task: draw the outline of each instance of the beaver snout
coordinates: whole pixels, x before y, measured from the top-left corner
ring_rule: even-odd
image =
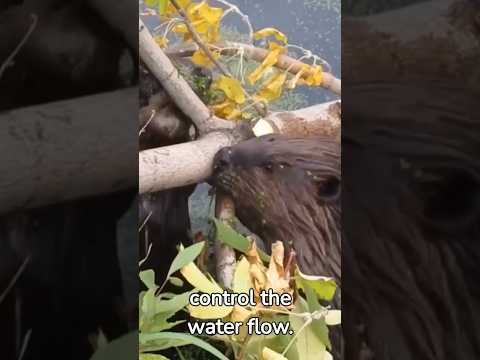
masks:
[[[232,151],[231,147],[225,147],[218,151],[214,158],[213,165],[213,174],[215,175],[220,173],[223,171],[228,169],[232,164]]]

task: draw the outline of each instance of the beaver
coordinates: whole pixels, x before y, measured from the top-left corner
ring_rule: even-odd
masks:
[[[340,226],[341,214],[340,204],[341,184],[341,169],[340,144],[333,139],[324,137],[300,138],[291,138],[280,135],[267,135],[242,142],[234,146],[221,149],[214,158],[213,185],[232,196],[235,202],[237,215],[240,221],[265,241],[268,249],[273,242],[281,240],[286,248],[295,250],[297,262],[302,272],[312,275],[333,276],[339,283],[341,276],[341,230]]]
[[[412,82],[349,83],[348,103],[344,103],[342,115],[342,280],[342,326],[345,336],[345,360],[364,359],[475,359],[480,357],[480,333],[478,323],[480,316],[478,277],[480,270],[480,163],[480,116],[477,93],[464,89],[461,84],[416,81]]]

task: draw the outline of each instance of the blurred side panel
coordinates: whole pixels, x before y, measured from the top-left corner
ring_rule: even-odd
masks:
[[[138,69],[138,4],[135,0],[26,1],[3,1],[0,5],[0,322],[0,347],[2,359],[35,359],[60,358],[86,360],[98,349],[107,343],[137,329],[138,264],[136,191],[138,187],[138,91],[137,87]],[[137,356],[137,341],[128,347],[132,358]]]
[[[415,1],[378,1],[364,0],[342,2],[342,77],[343,83],[342,106],[342,212],[343,216],[342,273],[343,321],[346,360],[369,359],[474,359],[480,357],[480,315],[478,277],[480,273],[480,98],[480,46],[480,2],[471,0]]]

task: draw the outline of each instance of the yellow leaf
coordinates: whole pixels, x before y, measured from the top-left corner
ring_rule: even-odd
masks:
[[[211,108],[216,116],[226,119],[230,117],[231,115],[235,113],[236,109],[236,105],[232,100],[228,99],[227,98],[224,102],[211,106]]]
[[[179,23],[175,25],[174,25],[172,29],[173,32],[178,33],[188,33],[188,29],[186,25],[183,23]]]
[[[233,284],[233,289],[234,293],[247,293],[252,286],[249,271],[250,265],[247,259],[244,256],[237,264],[234,275]]]
[[[265,28],[263,29],[258,31],[253,34],[254,35],[254,39],[256,40],[270,36],[274,36],[277,40],[282,41],[285,45],[288,41],[287,37],[284,34],[278,30],[274,28]]]
[[[191,316],[195,318],[207,320],[205,319],[214,319],[223,318],[229,315],[233,311],[234,307],[232,306],[220,306],[216,305],[204,306],[196,306],[188,305],[188,310]]]
[[[288,293],[293,296],[293,290],[290,286],[290,274],[287,274],[285,270],[283,265],[284,261],[284,247],[282,241],[276,241],[272,246],[272,254],[268,270],[266,271],[266,275],[267,281],[265,285],[265,289],[272,289],[276,293]]]
[[[207,2],[204,1],[190,8],[188,14],[197,19],[202,19],[209,24],[214,26],[218,25],[223,14],[223,9],[221,8],[213,7],[209,6]]]
[[[288,81],[287,87],[290,89],[294,89],[299,81],[302,77],[309,69],[310,68],[308,65],[304,65],[290,81]]]
[[[236,322],[246,322],[246,321],[253,313],[253,312],[248,310],[245,308],[241,306],[236,305],[233,310],[231,314],[231,321]]]
[[[193,262],[191,262],[180,270],[181,273],[190,284],[202,292],[207,293],[222,293],[223,291],[220,286],[213,281],[210,281],[198,268]]]
[[[308,73],[303,76],[298,82],[298,84],[304,84],[310,86],[319,86],[322,84],[323,78],[323,72],[322,67],[317,65],[318,66],[309,66],[309,68]]]
[[[203,40],[208,43],[212,43],[218,41],[218,35],[221,18],[223,14],[223,9],[221,8],[210,7],[206,1],[199,3],[193,3],[188,6],[186,12],[189,20],[193,27],[200,35]],[[190,40],[191,36],[187,27],[183,24],[176,24],[172,31],[179,33],[184,33],[184,41]]]
[[[242,114],[242,112],[237,108],[235,108],[226,118],[227,120],[231,120],[240,118]]]
[[[276,74],[271,77],[267,80],[262,88],[256,95],[256,97],[260,98],[267,102],[274,100],[278,98],[282,95],[283,86],[285,82],[287,75],[283,72]]]
[[[246,338],[248,334],[248,330],[246,324],[247,320],[256,313],[254,311],[250,311],[246,309],[243,307],[236,305],[238,306],[235,306],[233,311],[230,316],[230,320],[233,322],[239,322],[244,323],[240,326],[239,331],[240,332],[233,337],[237,340],[235,341],[243,342]]]
[[[261,290],[265,289],[265,285],[267,280],[266,275],[266,269],[262,262],[257,250],[256,246],[255,241],[252,241],[249,248],[246,253],[247,258],[250,264],[250,276],[251,282],[255,292],[256,296],[259,297]]]
[[[213,62],[210,59],[204,52],[202,49],[197,49],[199,50],[195,51],[192,57],[192,62],[197,65],[202,67],[206,67],[208,68],[212,66],[213,66]],[[217,60],[219,56],[218,52],[211,52],[214,58]]]
[[[270,52],[265,58],[260,66],[257,67],[248,77],[249,82],[253,85],[255,83],[264,75],[266,71],[276,64],[281,53],[285,52],[285,49],[277,44],[271,42],[269,45]]]
[[[279,353],[276,352],[267,347],[264,347],[262,351],[262,360],[288,360],[288,359]]]
[[[166,47],[168,44],[168,39],[166,37],[162,36],[156,36],[154,39],[157,44],[162,48]]]
[[[245,93],[239,81],[233,78],[221,75],[212,85],[212,89],[218,89],[224,92],[228,99],[232,100],[238,104],[243,104],[245,101]]]
[[[170,1],[168,1],[168,4],[167,9],[164,15],[166,17],[168,17],[177,13],[177,11],[176,9]],[[178,5],[185,10],[190,5],[191,1],[189,0],[177,0]]]

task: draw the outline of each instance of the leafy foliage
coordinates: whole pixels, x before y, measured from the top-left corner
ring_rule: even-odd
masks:
[[[240,11],[225,0],[220,3],[230,8],[212,6],[206,1],[176,0],[176,4],[182,9],[180,13],[170,1],[151,0],[145,4],[155,10],[162,21],[156,40],[160,47],[168,47],[171,42],[177,46],[195,43],[194,37],[189,27],[193,28],[203,46],[197,48],[191,58],[192,63],[199,67],[212,70],[215,80],[209,84],[209,89],[205,88],[205,81],[195,84],[200,90],[201,97],[216,115],[222,118],[234,120],[250,120],[262,114],[257,112],[265,105],[281,99],[287,90],[301,86],[321,86],[323,79],[323,60],[309,51],[288,43],[288,37],[277,29],[270,27],[253,31],[249,22],[248,24],[251,30],[249,35],[245,37],[245,42],[251,44],[255,41],[267,51],[262,61],[253,67],[248,65],[250,61],[246,58],[244,48],[237,43],[222,40],[231,35],[231,30],[222,25],[223,18],[233,11]],[[294,56],[290,49],[304,50],[300,61],[312,59],[312,64],[305,63],[302,68],[291,73],[291,66],[276,66],[282,60],[281,55]],[[225,71],[232,66],[232,60],[237,64],[236,71]],[[226,36],[222,36],[222,30],[226,30]],[[243,21],[247,17],[242,16]]]
[[[172,263],[168,277],[161,286],[157,286],[153,271],[147,270],[140,273],[140,278],[148,290],[140,293],[139,353],[141,359],[165,359],[156,352],[173,347],[181,347],[193,344],[208,352],[217,359],[227,359],[221,352],[205,341],[186,333],[171,332],[171,329],[183,321],[170,321],[180,311],[187,311],[192,318],[202,320],[219,319],[223,322],[243,322],[238,335],[215,335],[210,337],[211,341],[222,341],[232,352],[235,359],[293,359],[298,360],[331,359],[330,352],[331,348],[328,326],[340,325],[341,319],[340,310],[332,310],[319,304],[321,300],[331,300],[337,287],[331,278],[307,276],[301,273],[297,267],[289,264],[284,257],[283,243],[277,242],[272,247],[272,255],[261,254],[254,242],[238,234],[229,226],[214,219],[217,240],[230,245],[240,251],[236,264],[232,288],[227,290],[237,293],[246,293],[252,290],[257,300],[261,291],[270,289],[279,294],[290,293],[296,300],[292,306],[267,306],[258,301],[255,306],[192,306],[188,304],[188,298],[193,292],[212,293],[221,293],[225,290],[218,285],[212,276],[201,271],[193,261],[205,250],[205,242],[197,243],[187,248],[180,247],[179,253]],[[257,317],[262,322],[290,322],[294,334],[272,335],[247,334],[245,323],[252,317]],[[192,286],[192,290],[178,294],[162,293],[163,286],[172,278],[177,283],[184,282],[174,275],[178,272]]]

